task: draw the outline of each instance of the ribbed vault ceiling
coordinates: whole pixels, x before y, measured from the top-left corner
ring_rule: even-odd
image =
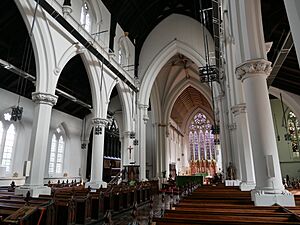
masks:
[[[171,114],[171,118],[180,126],[181,126],[184,120],[188,116],[193,112],[196,110],[199,110],[199,108],[209,110],[211,113],[211,108],[209,103],[202,93],[197,90],[193,87],[189,86],[182,92],[176,100],[173,107]]]

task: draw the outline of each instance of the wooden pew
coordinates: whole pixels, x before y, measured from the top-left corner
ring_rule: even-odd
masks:
[[[291,209],[278,206],[264,207],[255,207],[251,199],[250,192],[242,192],[235,188],[224,188],[220,187],[214,188],[205,188],[201,187],[194,191],[194,193],[190,196],[186,196],[179,204],[175,204],[171,210],[165,210],[163,218],[154,218],[153,220],[155,224],[173,224],[177,225],[182,224],[300,224],[300,217],[296,214],[300,211],[300,207],[291,207]]]

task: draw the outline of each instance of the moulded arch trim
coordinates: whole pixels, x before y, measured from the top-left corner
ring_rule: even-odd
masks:
[[[159,123],[164,122],[160,120],[162,120],[161,111],[161,106],[160,101],[158,96],[159,96],[158,88],[156,83],[154,83],[150,97],[151,108],[155,108],[157,110],[153,110],[152,109],[154,118],[153,118],[155,122]]]
[[[118,92],[118,94],[120,101],[122,109],[123,127],[122,125],[123,131],[131,129],[130,128],[130,121],[128,118],[132,117],[130,115],[131,110],[130,107],[131,106],[130,102],[130,98],[129,94],[126,94],[123,90],[126,88],[122,82],[118,82],[118,79],[114,79],[116,80],[114,81],[111,88],[110,89],[108,96],[111,96],[112,91],[114,87],[116,87]],[[109,98],[110,100],[110,97]]]
[[[65,134],[66,139],[70,139],[70,134],[67,124],[65,122],[61,122],[58,126],[59,128],[63,130],[64,136]]]
[[[59,64],[60,72],[57,79],[56,80],[55,87],[56,87],[62,71],[63,71],[63,69],[70,60],[77,55],[80,55],[81,59],[82,60],[85,67],[86,72],[88,77],[90,89],[91,89],[92,99],[93,108],[95,108],[96,107],[97,97],[96,98],[97,81],[94,76],[89,64],[89,60],[90,61],[94,59],[87,54],[86,55],[86,51],[78,51],[78,47],[75,46],[77,45],[71,45],[63,54],[59,61]]]
[[[83,62],[84,63],[87,74],[88,77],[91,90],[92,98],[93,110],[96,117],[98,114],[99,109],[101,106],[101,99],[99,95],[97,95],[97,90],[100,90],[99,81],[98,83],[97,74],[98,76],[97,66],[90,66],[94,64],[92,63],[95,59],[89,52],[85,51],[83,51],[80,55]]]
[[[280,99],[280,93],[282,93],[282,97],[284,104],[285,104],[295,113],[297,118],[300,118],[300,111],[296,108],[300,109],[300,105],[298,101],[296,100],[287,92],[274,87],[270,87],[269,89],[269,93],[273,95],[279,99]]]
[[[107,110],[110,98],[109,98],[113,89],[113,88],[118,81],[118,79],[107,66],[103,65],[103,76],[100,74],[102,73],[101,70],[102,66],[100,61],[98,61],[99,65],[99,73],[98,77],[99,81],[99,89],[100,91],[100,87],[102,81],[102,85],[100,96],[100,104],[106,107],[103,107],[103,110],[99,114],[103,116],[107,114]]]
[[[89,5],[92,5],[94,16],[95,14],[95,20],[96,18],[95,24],[101,24],[103,20],[102,14],[101,7],[98,1],[93,1],[89,2]],[[96,8],[98,10],[93,10]]]
[[[58,61],[57,68],[57,69],[59,73],[59,76],[62,70],[70,60],[71,59],[78,54],[82,53],[82,50],[81,52],[80,48],[77,43],[70,45],[67,49],[62,55]]]
[[[197,52],[191,47],[186,44],[182,42],[177,40],[174,40],[168,44],[154,57],[152,61],[148,67],[142,80],[139,98],[140,96],[139,102],[142,104],[148,104],[148,99],[149,99],[152,87],[155,80],[163,66],[176,54],[179,53],[184,55],[192,60],[199,67],[205,64],[205,59]]]
[[[55,54],[52,37],[49,35],[50,31],[49,25],[47,21],[45,13],[38,8],[37,15],[41,17],[42,19],[36,21],[34,29],[32,30],[33,35],[31,39],[31,45],[32,43],[35,58],[37,75],[36,73],[36,91],[47,92],[54,94],[55,92],[55,87],[51,86],[51,82],[49,82],[49,74],[54,74],[53,70],[56,66]],[[14,1],[21,15],[26,26],[29,32],[31,29],[31,24],[32,14],[28,14],[27,11],[34,12],[34,6],[28,1]]]

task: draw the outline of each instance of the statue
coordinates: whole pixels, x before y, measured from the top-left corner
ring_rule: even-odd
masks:
[[[235,169],[230,161],[228,168],[227,169],[227,179],[230,180],[234,180],[235,178],[235,174],[236,176],[235,171]]]

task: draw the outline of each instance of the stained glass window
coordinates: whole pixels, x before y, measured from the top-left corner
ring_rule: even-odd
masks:
[[[194,140],[193,136],[194,138],[193,131],[190,131],[189,136],[190,150],[190,151],[191,160],[194,160],[194,149],[193,142],[194,144]]]
[[[190,143],[191,159],[192,160],[204,159],[202,160],[210,159],[214,159],[215,157],[214,142],[214,136],[211,132],[211,128],[212,126],[210,122],[207,118],[203,113],[199,113],[194,116],[194,118],[189,126],[190,134],[189,139]]]
[[[194,146],[195,160],[198,160],[199,158],[199,153],[198,155],[199,149],[199,143],[198,136],[197,132],[194,132],[194,144],[195,142]]]
[[[291,145],[294,158],[295,157],[300,157],[299,151],[300,143],[300,128],[299,121],[296,116],[291,110],[288,115],[288,128],[290,136]]]

